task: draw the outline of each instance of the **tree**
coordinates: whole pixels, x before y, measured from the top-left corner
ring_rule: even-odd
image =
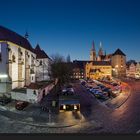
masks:
[[[71,59],[69,54],[66,59],[68,63],[71,62]]]
[[[54,79],[58,79],[58,83],[60,87],[61,86],[64,84],[68,83],[70,81],[72,73],[72,69],[70,64],[72,63],[68,63],[66,62],[64,57],[58,54],[52,56],[51,72],[51,77]]]

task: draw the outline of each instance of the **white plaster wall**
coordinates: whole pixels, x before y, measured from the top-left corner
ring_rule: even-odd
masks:
[[[12,80],[12,89],[16,88],[17,86],[18,88],[18,46],[15,45],[11,43],[7,43],[9,44],[9,48],[11,49],[12,53],[12,55],[14,55],[16,59],[15,58],[15,62],[12,62],[12,78],[11,76]]]
[[[37,102],[38,90],[35,90],[36,91],[36,95],[34,94],[34,90],[33,89],[27,89],[27,98],[29,102],[33,103]]]
[[[2,61],[0,61],[0,74],[8,74],[7,68],[7,64],[6,64],[8,60],[8,54],[7,47],[7,43],[5,42],[0,42],[1,48]]]
[[[38,61],[36,63],[36,77],[37,81],[50,80],[49,74],[50,68],[50,60],[47,58],[43,59],[38,59]],[[40,61],[44,62],[42,64],[44,65],[39,66],[40,62],[39,64]]]
[[[24,101],[28,101],[27,94],[26,93],[12,92],[11,93],[11,98],[14,100]]]
[[[1,53],[2,61],[0,61],[0,73],[1,75],[6,74],[8,75],[7,66],[8,56],[8,52],[7,47],[8,47],[6,42],[0,42],[1,48]],[[9,92],[8,91],[6,82],[10,81],[9,80],[8,78],[1,78],[0,81],[0,94],[3,95],[3,93]]]

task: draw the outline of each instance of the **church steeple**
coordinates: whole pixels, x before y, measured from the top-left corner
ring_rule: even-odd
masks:
[[[96,55],[95,44],[93,40],[92,47],[90,53],[90,61],[96,61]]]
[[[91,50],[96,52],[95,48],[95,44],[93,40],[92,47],[92,49]]]
[[[103,56],[104,55],[102,47],[102,42],[100,42],[99,49],[98,56]]]
[[[27,40],[29,36],[29,35],[27,31],[26,30],[25,37]]]

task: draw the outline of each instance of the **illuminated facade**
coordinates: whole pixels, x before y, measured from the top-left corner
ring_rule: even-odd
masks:
[[[98,79],[102,78],[107,77],[111,78],[112,76],[112,67],[110,62],[104,61],[94,61],[92,62],[87,62],[85,70],[87,80],[88,79]]]
[[[75,70],[73,74],[74,76],[75,74],[75,79],[82,79],[83,77],[85,78],[89,78],[96,79],[104,77],[121,76],[126,76],[126,55],[119,49],[116,50],[115,53],[109,54],[104,53],[102,47],[102,43],[100,42],[98,54],[96,56],[96,51],[94,42],[93,41],[92,47],[90,51],[90,60],[86,61],[85,60],[81,61],[82,60],[78,61],[78,60],[73,61],[74,64],[78,64],[77,65],[74,69]]]
[[[0,95],[4,95],[2,94],[4,93],[8,94],[12,89],[19,88],[27,87],[27,86],[36,81],[36,69],[38,69],[37,64],[37,55],[35,51],[27,39],[27,33],[25,37],[23,37],[12,31],[8,29],[1,26],[0,27]],[[49,66],[47,65],[43,66],[45,67],[45,68]]]
[[[135,62],[133,62],[127,65],[126,74],[127,77],[138,78],[140,78],[140,63],[138,62],[133,63]]]
[[[126,76],[126,55],[119,49],[118,48],[112,56],[111,59],[111,63],[113,70],[113,76],[121,77],[122,76]]]

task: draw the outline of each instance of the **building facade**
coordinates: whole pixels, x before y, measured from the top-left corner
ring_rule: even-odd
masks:
[[[128,77],[135,78],[140,78],[140,63],[138,62],[132,62],[128,64],[127,62],[126,76]]]
[[[85,71],[87,80],[88,79],[101,79],[105,77],[111,78],[112,76],[112,67],[110,62],[104,61],[93,61],[86,64],[86,66]]]
[[[113,76],[122,77],[122,76],[126,76],[126,55],[119,49],[118,48],[112,56],[111,59],[111,63],[113,70]]]
[[[34,48],[33,49],[27,38],[20,35],[4,27],[0,26],[0,95],[6,94],[7,95],[13,89],[17,88],[21,88],[25,87],[25,88],[36,81],[36,72],[38,72],[39,71],[37,66],[38,64],[38,52],[37,54]],[[47,59],[43,57],[43,59],[45,66],[44,66],[46,70],[48,60],[45,60]],[[48,78],[45,74],[45,78],[47,79]],[[40,75],[40,81],[42,80]]]
[[[74,64],[78,64],[75,67],[74,76],[75,74],[75,79],[79,79],[83,77],[86,78],[92,78],[92,79],[96,78],[96,79],[104,77],[121,76],[126,76],[126,55],[119,49],[116,50],[115,53],[110,54],[106,54],[106,52],[104,52],[102,47],[102,43],[100,41],[99,50],[97,54],[96,52],[95,45],[93,41],[92,47],[90,51],[90,60],[84,61],[86,60],[81,61],[80,59],[79,61],[77,60],[73,61]]]
[[[45,52],[41,49],[39,45],[37,45],[35,49],[36,57],[36,81],[49,81],[50,79],[50,68],[51,60]]]

